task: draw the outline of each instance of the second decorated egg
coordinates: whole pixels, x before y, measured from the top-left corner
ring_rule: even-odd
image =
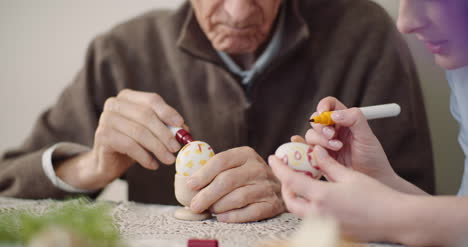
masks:
[[[291,168],[299,172],[305,173],[307,175],[317,179],[321,177],[322,175],[320,171],[314,168],[316,165],[315,160],[313,156],[313,148],[309,145],[303,143],[295,142],[290,142],[282,145],[276,150],[275,155]]]

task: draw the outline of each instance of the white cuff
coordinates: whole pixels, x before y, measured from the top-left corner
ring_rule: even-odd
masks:
[[[79,154],[90,150],[88,147],[76,144],[61,142],[63,143],[58,143],[54,145],[45,151],[42,156],[42,166],[44,171],[46,175],[52,183],[58,188],[64,191],[72,193],[91,193],[95,191],[84,190],[76,188],[66,183],[58,177],[57,177],[52,163],[54,152],[58,149],[65,149],[61,152],[61,156],[66,157],[71,157],[75,156]]]

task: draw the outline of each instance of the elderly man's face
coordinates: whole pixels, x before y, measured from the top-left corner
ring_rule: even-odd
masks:
[[[231,54],[237,55],[253,53],[268,39],[274,22],[278,14],[279,6],[283,0],[191,0],[192,5],[199,23],[205,33],[215,49]]]

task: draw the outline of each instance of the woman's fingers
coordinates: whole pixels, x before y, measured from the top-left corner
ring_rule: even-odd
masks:
[[[334,97],[326,97],[319,102],[317,106],[317,111],[320,113],[328,111],[332,111],[341,110],[347,109],[347,107],[337,99]]]
[[[351,108],[344,110],[336,111],[332,113],[331,117],[335,123],[349,128],[353,133],[366,134],[372,134],[372,132],[368,124],[368,122],[366,118],[362,112],[359,108]]]
[[[355,171],[353,171],[345,167],[334,159],[328,153],[323,147],[319,146],[315,146],[313,152],[316,163],[319,169],[327,179],[331,182],[341,181],[349,177],[349,175]]]
[[[315,145],[319,145],[327,148],[334,151],[338,151],[343,147],[343,143],[340,141],[335,139],[331,140],[326,137],[322,134],[318,133],[313,129],[309,129],[306,134],[306,140],[308,144]]]

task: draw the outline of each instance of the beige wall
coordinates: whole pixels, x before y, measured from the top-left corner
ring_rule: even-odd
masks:
[[[108,29],[115,24],[151,8],[177,6],[182,0],[142,0],[136,1],[114,0],[102,0],[98,1],[88,0],[73,1],[61,0],[1,0],[0,5],[0,103],[2,110],[0,125],[0,153],[8,147],[19,145],[28,134],[34,121],[42,110],[54,103],[59,93],[71,80],[83,63],[86,46],[94,36]],[[435,67],[429,54],[410,38],[411,49],[415,52],[423,84],[433,137],[437,166],[437,180],[439,193],[454,193],[459,183],[462,166],[462,154],[456,142],[456,133],[458,129],[448,112],[448,89],[442,71]],[[392,0],[377,0],[394,15],[396,12],[398,1]]]

